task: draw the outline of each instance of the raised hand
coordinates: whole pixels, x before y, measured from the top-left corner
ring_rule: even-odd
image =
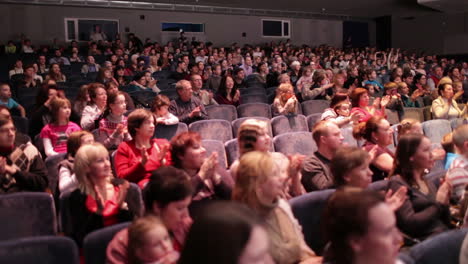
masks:
[[[143,147],[142,149],[141,147],[141,164],[144,166],[145,165],[149,158],[148,154],[146,150],[147,149]]]
[[[386,202],[390,207],[393,211],[397,211],[403,204],[406,200],[407,198],[406,193],[407,195],[407,189],[405,186],[401,186],[394,194],[392,190],[388,191],[385,196],[385,200]]]
[[[391,98],[388,94],[387,96],[384,96],[381,100],[380,104],[382,108],[385,108],[389,102],[390,102]]]
[[[437,192],[436,197],[436,201],[442,204],[447,205],[449,204],[449,200],[451,191],[451,183],[445,178],[441,180],[442,182]]]

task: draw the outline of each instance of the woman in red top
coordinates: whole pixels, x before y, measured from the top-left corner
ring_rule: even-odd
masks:
[[[132,141],[124,142],[118,146],[114,162],[118,178],[123,178],[131,182],[136,182],[142,189],[147,182],[152,172],[162,166],[172,164],[169,148],[169,142],[165,139],[152,139],[155,129],[155,122],[152,113],[147,110],[141,109],[137,109],[129,115],[127,120],[128,131],[132,137]]]
[[[363,88],[356,88],[351,92],[350,97],[352,106],[351,115],[355,113],[359,113],[360,117],[359,122],[365,122],[374,116],[378,116],[385,117],[385,106],[390,102],[390,97],[388,96],[383,97],[382,99],[378,98],[375,99],[372,106],[369,106],[369,94],[367,90]]]

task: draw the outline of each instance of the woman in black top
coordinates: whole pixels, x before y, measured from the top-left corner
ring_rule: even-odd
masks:
[[[448,229],[450,225],[449,196],[450,186],[448,182],[444,182],[437,191],[436,186],[431,182],[426,180],[424,176],[425,170],[431,168],[433,163],[430,140],[424,136],[419,134],[409,134],[401,137],[396,152],[392,174],[393,176],[389,184],[389,189],[395,191],[402,186],[407,186],[407,199],[403,205],[396,211],[397,223],[401,231],[414,238],[420,239],[424,239],[430,236],[444,231]]]

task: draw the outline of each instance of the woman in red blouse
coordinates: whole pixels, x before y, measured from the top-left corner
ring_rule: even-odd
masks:
[[[137,109],[129,115],[127,120],[128,131],[132,137],[132,141],[124,142],[118,146],[114,162],[118,178],[123,178],[131,182],[135,182],[142,188],[147,183],[152,171],[157,169],[162,166],[172,164],[170,150],[169,152],[170,143],[165,139],[152,139],[155,129],[155,121],[152,113],[147,110],[141,109]]]

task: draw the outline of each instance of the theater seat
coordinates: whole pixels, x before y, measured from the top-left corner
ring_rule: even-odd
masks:
[[[55,206],[53,197],[49,193],[41,192],[19,192],[17,193],[0,195],[0,218],[2,219],[2,223],[0,226],[0,241],[3,240],[16,239],[25,237],[40,236],[56,235],[57,231],[57,223]],[[0,262],[1,263],[11,263],[9,262]]]
[[[211,105],[213,106],[209,106],[205,107],[207,113],[210,119],[219,119],[226,120],[230,122],[231,122],[236,119],[237,119],[237,110],[235,106],[231,105]]]
[[[275,151],[280,152],[286,155],[294,154],[311,155],[317,150],[316,144],[312,137],[312,132],[291,132],[285,133],[274,137],[273,142]]]
[[[294,198],[289,201],[294,215],[297,219],[302,228],[305,240],[308,246],[318,255],[322,255],[326,242],[322,230],[323,225],[322,218],[323,211],[330,196],[334,193],[335,189],[330,189],[328,190],[315,191]]]
[[[0,242],[0,263],[31,264],[41,263],[54,264],[79,264],[79,251],[74,241],[67,237],[55,236],[43,236],[39,237],[32,237]]]
[[[272,117],[271,112],[270,106],[268,104],[264,103],[247,103],[245,104],[241,104],[241,105],[237,107],[238,115],[240,117],[265,117],[270,119]]]
[[[411,248],[409,252],[409,256],[413,259],[415,263],[422,264],[429,264],[452,263],[459,263],[460,251],[463,241],[468,231],[468,229],[464,229],[449,231],[433,236]]]
[[[302,113],[306,116],[310,116],[308,115],[319,113],[323,113],[324,110],[329,107],[330,103],[329,101],[325,100],[308,100],[301,103],[302,109]]]
[[[202,140],[201,144],[206,150],[206,156],[209,157],[213,152],[217,152],[218,154],[218,164],[223,168],[227,168],[227,159],[225,150],[224,143],[218,140]]]
[[[452,132],[450,121],[442,119],[435,119],[437,120],[432,120],[426,121],[422,123],[422,128],[425,135],[430,139],[432,143],[440,143],[445,134]]]
[[[273,129],[273,133],[275,136],[278,135],[288,132],[299,132],[301,131],[308,132],[308,126],[306,117],[302,115],[281,115],[271,119],[272,129]]]
[[[85,263],[88,264],[101,264],[106,263],[106,250],[108,245],[115,235],[116,234],[123,229],[127,228],[130,224],[130,222],[127,222],[103,228],[90,233],[84,238],[83,249],[84,249]]]
[[[210,120],[202,120],[194,122],[189,125],[189,131],[197,132],[201,135],[202,139],[218,140],[224,143],[225,142],[233,138],[232,133],[232,128],[230,122],[225,120],[215,119]]]
[[[186,132],[188,131],[188,127],[185,123],[179,122],[178,124],[172,125],[168,125],[158,124],[155,129],[155,132],[153,138],[164,138],[170,141],[173,137],[181,133]]]

